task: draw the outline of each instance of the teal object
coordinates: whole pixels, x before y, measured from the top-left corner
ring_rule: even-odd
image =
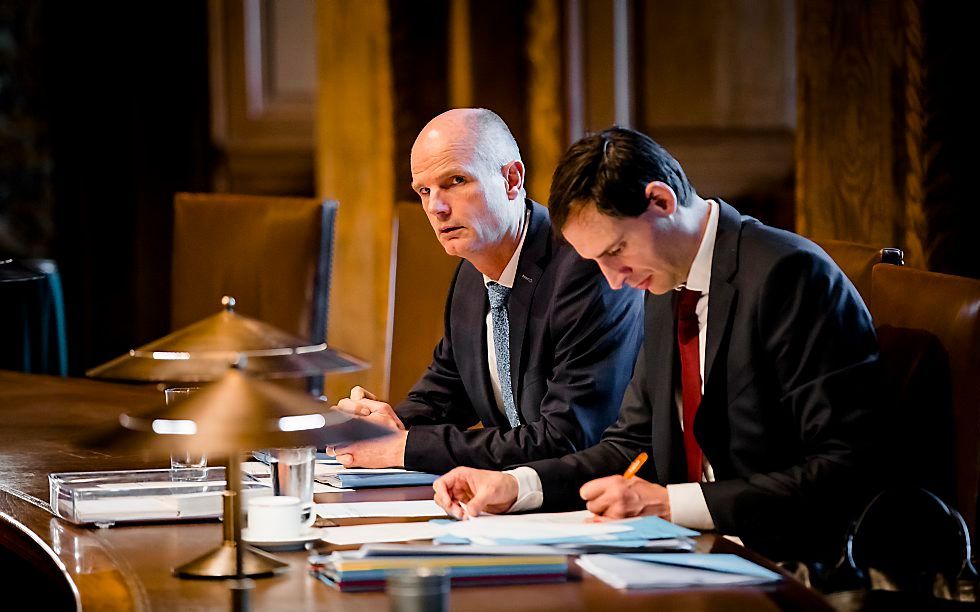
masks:
[[[56,263],[47,259],[32,259],[18,261],[22,268],[37,273],[36,277],[18,281],[3,283],[0,287],[0,322],[5,328],[0,335],[8,339],[9,348],[0,358],[0,367],[6,367],[29,373],[55,374],[65,377],[68,373],[67,335],[65,317],[65,307],[61,280]]]

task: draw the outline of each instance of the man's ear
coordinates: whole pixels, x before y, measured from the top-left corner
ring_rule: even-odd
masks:
[[[648,183],[645,189],[645,193],[648,203],[648,210],[658,216],[667,217],[671,215],[675,212],[677,205],[677,199],[674,190],[668,185],[661,181],[653,181]]]
[[[514,200],[518,198],[524,186],[525,169],[523,163],[519,160],[514,160],[503,167],[502,172],[506,182],[508,199]]]

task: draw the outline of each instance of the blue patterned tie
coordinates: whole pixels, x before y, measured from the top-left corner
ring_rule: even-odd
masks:
[[[513,395],[511,379],[509,335],[509,321],[507,307],[507,302],[511,289],[494,282],[490,282],[487,284],[493,330],[493,336],[497,370],[505,412],[511,427],[517,427],[520,423]]]

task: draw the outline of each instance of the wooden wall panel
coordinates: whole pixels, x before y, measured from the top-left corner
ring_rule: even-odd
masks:
[[[300,0],[211,0],[209,4],[212,124],[212,139],[217,152],[217,162],[213,179],[215,190],[239,193],[277,195],[312,195],[314,186],[313,169],[313,143],[316,89],[314,3]]]
[[[980,258],[974,254],[976,207],[972,205],[972,174],[970,164],[976,111],[963,93],[964,79],[974,71],[971,24],[976,22],[968,5],[917,0],[897,2],[846,2],[839,0],[799,0],[800,128],[797,151],[799,230],[811,236],[829,237],[904,248],[907,264],[945,273],[980,277]]]
[[[527,16],[527,28],[526,53],[529,73],[527,85],[528,136],[526,142],[520,142],[523,158],[527,167],[526,190],[529,197],[547,206],[551,180],[559,159],[567,147],[567,133],[564,117],[563,99],[562,18],[561,8],[557,0],[534,0]]]
[[[397,263],[394,296],[390,391],[387,396],[392,404],[402,401],[431,361],[433,349],[444,333],[444,306],[449,285],[460,259],[447,255],[433,233],[427,217],[420,204],[402,202],[397,205],[396,259]]]
[[[325,0],[317,3],[318,63],[319,102],[317,108],[317,194],[339,200],[328,339],[331,344],[372,362],[373,367],[367,372],[327,377],[326,394],[332,398],[346,396],[352,384],[361,384],[382,395],[387,395],[391,328],[390,316],[392,249],[395,197],[393,98],[388,5],[384,0]]]
[[[642,0],[635,4],[635,61],[636,127],[654,137],[678,159],[701,196],[727,198],[743,212],[780,227],[793,228],[794,131],[795,127],[795,10],[792,0],[713,0],[685,3],[668,0]]]
[[[642,34],[638,37],[638,51],[645,61],[640,85],[642,123],[659,129],[694,128],[792,129],[795,121],[794,108],[793,4],[791,0],[712,0],[684,3],[667,0],[647,0],[640,5]]]
[[[905,201],[904,174],[904,84],[901,75],[904,65],[901,3],[887,2],[841,2],[830,0],[806,0],[799,3],[799,121],[797,139],[797,231],[811,237],[848,240],[883,246],[907,247],[904,232]],[[906,263],[921,266],[920,248],[911,249]]]

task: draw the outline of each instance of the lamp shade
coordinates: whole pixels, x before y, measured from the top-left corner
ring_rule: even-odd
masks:
[[[91,439],[87,446],[122,452],[137,452],[162,457],[177,449],[212,455],[229,455],[246,450],[274,447],[312,446],[323,447],[390,435],[391,431],[378,425],[331,410],[326,405],[301,392],[290,390],[269,382],[252,379],[236,368],[232,368],[216,381],[172,404],[144,413],[124,413],[119,416],[120,426]]]
[[[242,357],[246,358],[242,369],[254,377],[269,378],[316,376],[328,372],[348,372],[364,369],[368,365],[357,358],[329,348],[325,343],[311,345],[302,339],[261,321],[236,313],[234,298],[226,296],[222,299],[223,311],[192,324],[87,371],[86,376],[106,379],[142,381],[203,382],[217,379]]]

